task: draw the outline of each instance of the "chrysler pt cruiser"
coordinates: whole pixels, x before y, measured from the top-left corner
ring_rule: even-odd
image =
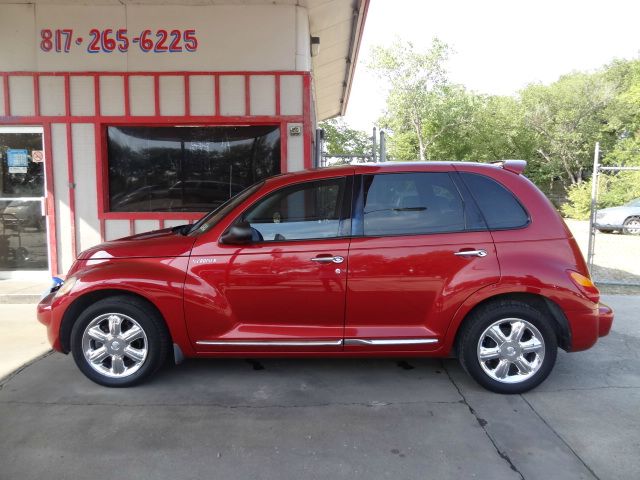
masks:
[[[80,253],[63,283],[57,283],[38,305],[38,320],[47,326],[49,340],[56,351],[71,353],[78,367],[90,380],[109,387],[131,386],[149,377],[171,356],[178,363],[185,357],[445,357],[456,356],[465,370],[483,387],[498,393],[521,393],[538,385],[547,377],[555,364],[558,347],[570,352],[588,349],[612,327],[613,311],[602,304],[573,236],[547,198],[522,174],[526,162],[511,159],[497,164],[457,163],[379,164],[326,168],[276,176],[249,187],[195,223],[106,242]]]

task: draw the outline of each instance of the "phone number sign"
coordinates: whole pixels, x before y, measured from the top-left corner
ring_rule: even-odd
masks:
[[[40,49],[46,53],[68,53],[74,50],[85,50],[89,53],[111,53],[118,52],[125,53],[132,49],[137,49],[145,53],[192,53],[197,51],[198,47],[197,33],[195,29],[145,29],[140,32],[130,33],[126,28],[114,29],[94,29],[89,30],[86,35],[80,34],[71,29],[41,29],[40,34]]]

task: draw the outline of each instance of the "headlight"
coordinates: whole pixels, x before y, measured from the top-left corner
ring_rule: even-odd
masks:
[[[64,282],[61,278],[57,277],[52,277],[52,285],[43,292],[40,298],[42,299],[46,297],[51,294],[55,293],[61,287]]]
[[[71,291],[77,280],[77,278],[72,276],[68,278],[67,278],[61,286],[56,290],[55,297],[60,297],[65,295]]]

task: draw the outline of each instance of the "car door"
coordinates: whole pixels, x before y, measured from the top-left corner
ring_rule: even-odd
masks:
[[[198,239],[193,249],[185,284],[185,310],[189,334],[196,350],[204,352],[237,351],[267,351],[306,352],[340,350],[342,346],[346,290],[346,272],[351,221],[350,217],[353,175],[325,178],[283,186],[257,200],[237,217],[229,228],[248,222],[254,233],[252,242],[245,245],[232,245],[221,243],[218,238]]]
[[[345,337],[345,351],[374,350],[397,351],[437,350],[455,311],[470,294],[484,286],[497,282],[500,274],[493,241],[478,210],[455,173],[445,166],[434,165],[428,171],[401,173],[380,173],[356,177],[356,202],[353,224],[353,238],[350,246]]]

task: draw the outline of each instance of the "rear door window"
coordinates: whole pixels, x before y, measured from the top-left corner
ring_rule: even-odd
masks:
[[[403,235],[465,231],[465,221],[464,204],[459,192],[448,173],[444,172],[415,173],[381,174],[364,176],[362,193],[363,197],[362,231],[365,236]]]
[[[489,228],[493,230],[519,228],[526,226],[529,222],[529,216],[520,203],[510,191],[494,180],[484,175],[469,173],[460,173],[463,180],[473,196],[481,211]]]

